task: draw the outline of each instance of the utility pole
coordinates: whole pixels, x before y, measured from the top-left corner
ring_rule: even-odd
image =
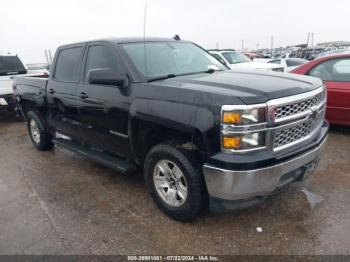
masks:
[[[49,57],[48,50],[45,49],[44,51],[47,64],[49,65],[50,63]]]
[[[307,42],[306,47],[306,49],[309,45],[310,32],[308,32]]]
[[[256,51],[260,50],[259,49],[259,43],[257,43],[257,46]]]
[[[311,46],[313,49],[314,45],[314,32],[312,32],[311,35]]]
[[[272,35],[271,37],[271,57],[272,59],[273,51],[273,40],[274,40]]]
[[[242,38],[242,44],[241,48],[242,48],[241,50],[243,53],[244,49],[244,40]]]
[[[217,40],[216,45],[216,49],[219,50],[219,44]]]

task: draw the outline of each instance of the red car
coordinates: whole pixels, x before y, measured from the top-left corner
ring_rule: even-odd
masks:
[[[320,58],[309,62],[291,71],[291,73],[302,74],[317,77],[322,79],[327,88],[328,97],[326,117],[329,122],[333,124],[345,125],[350,126],[350,54],[342,54],[340,55],[334,55]]]

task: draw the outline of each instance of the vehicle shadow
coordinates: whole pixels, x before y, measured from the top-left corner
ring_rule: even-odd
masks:
[[[341,134],[346,135],[350,135],[350,127],[348,126],[334,125],[330,125],[330,132],[333,133]]]
[[[10,111],[4,110],[6,111],[0,111],[0,123],[11,123],[15,122],[22,121],[21,117],[16,116],[16,113],[14,111]]]

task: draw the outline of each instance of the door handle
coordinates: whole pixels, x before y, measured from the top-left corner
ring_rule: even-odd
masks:
[[[56,93],[55,92],[55,90],[53,89],[49,89],[49,93],[52,94]]]
[[[89,97],[88,96],[86,93],[82,92],[79,94],[79,96],[81,99],[85,99]]]

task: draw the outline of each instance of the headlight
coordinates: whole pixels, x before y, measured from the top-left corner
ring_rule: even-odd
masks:
[[[222,151],[228,153],[237,152],[237,153],[256,150],[265,148],[266,144],[266,134],[267,108],[266,104],[260,104],[258,105],[240,105],[236,106],[226,105],[222,106],[221,127],[221,139]]]
[[[247,125],[261,123],[266,122],[266,112],[265,114],[266,109],[264,108],[247,109],[237,110],[228,110],[226,111],[223,107],[222,117],[222,121],[224,124],[243,125]]]
[[[249,150],[254,149],[261,148],[265,146],[265,141],[266,133],[264,132],[257,132],[255,133],[242,134],[232,135],[223,135],[222,138],[222,145],[224,149],[232,150],[236,151],[237,150]]]

